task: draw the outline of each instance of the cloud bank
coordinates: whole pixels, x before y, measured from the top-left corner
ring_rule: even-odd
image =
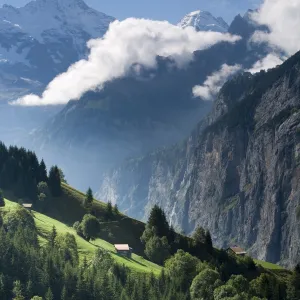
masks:
[[[247,71],[252,73],[252,74],[260,72],[262,70],[267,70],[275,67],[278,65],[280,65],[285,61],[282,59],[277,55],[273,53],[270,53],[265,57],[254,64],[251,69],[247,70]]]
[[[256,22],[262,25],[266,25],[270,28],[270,33],[266,33],[261,31],[256,32],[253,37],[253,41],[258,42],[267,42],[272,48],[279,48],[285,51],[287,55],[291,55],[300,50],[300,0],[265,0],[258,11],[251,16]]]
[[[87,60],[81,60],[71,66],[66,72],[59,75],[48,85],[41,97],[31,94],[12,102],[11,104],[28,106],[49,105],[65,104],[70,100],[78,100],[86,91],[95,90],[102,87],[104,83],[123,76],[128,72],[133,64],[138,64],[148,67],[155,67],[157,62],[156,60],[157,56],[167,57],[171,57],[178,67],[182,67],[192,60],[194,51],[208,48],[215,44],[223,41],[233,43],[241,37],[213,32],[197,32],[191,27],[183,29],[166,22],[130,18],[123,21],[116,21],[111,24],[108,31],[102,39],[95,39],[88,42],[88,46],[90,50],[90,54]]]
[[[193,89],[193,93],[194,97],[199,97],[203,99],[208,101],[213,99],[217,94],[228,79],[228,78],[236,73],[242,69],[241,65],[236,65],[232,66],[225,64],[223,64],[220,70],[207,77],[207,78],[203,85],[195,86]]]

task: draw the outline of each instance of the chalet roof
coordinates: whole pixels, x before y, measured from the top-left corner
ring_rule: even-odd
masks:
[[[127,244],[115,244],[114,246],[117,251],[129,251],[130,249],[129,245]]]
[[[247,252],[241,248],[237,246],[232,247],[228,248],[230,249],[237,254],[246,254]]]
[[[32,204],[23,204],[21,205],[25,208],[32,208]]]

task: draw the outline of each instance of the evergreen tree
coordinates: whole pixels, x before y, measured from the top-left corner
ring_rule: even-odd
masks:
[[[67,294],[66,286],[64,286],[62,290],[61,296],[61,300],[67,300],[68,299]]]
[[[44,160],[42,159],[39,165],[38,172],[39,173],[38,176],[38,182],[46,182],[48,181],[47,170]]]
[[[29,280],[26,285],[26,298],[29,299],[33,296],[33,292],[32,294],[33,289],[33,285],[31,280]]]
[[[294,270],[288,281],[287,288],[287,295],[288,300],[293,300],[300,299],[300,270],[299,265],[297,265]]]
[[[114,210],[113,208],[115,214],[118,215],[119,213],[118,205],[116,203],[114,206]]]
[[[54,300],[54,297],[52,292],[50,288],[49,287],[45,295],[45,300]]]
[[[55,242],[57,235],[57,231],[54,225],[52,228],[52,229],[49,239],[49,244],[50,248],[54,248],[55,244]]]
[[[0,299],[6,299],[7,293],[6,282],[5,277],[1,272],[0,275]]]
[[[156,234],[160,237],[166,236],[167,238],[169,235],[169,225],[164,212],[158,205],[155,205],[152,209],[148,220],[148,224],[150,228],[153,227],[156,229]]]
[[[5,205],[5,203],[3,193],[1,189],[0,192],[0,207],[4,207]]]
[[[209,231],[207,230],[205,234],[205,243],[208,250],[210,253],[213,249],[213,245],[211,236]]]
[[[111,218],[113,214],[113,209],[112,204],[110,201],[107,203],[106,210],[106,214],[107,218]]]
[[[88,189],[85,196],[84,203],[84,207],[90,211],[92,207],[94,196],[93,198],[93,193],[91,188],[88,188]]]
[[[60,196],[62,192],[61,183],[60,173],[58,167],[56,166],[52,166],[49,173],[48,185],[51,192],[52,196],[57,197],[59,197]]]
[[[60,179],[61,177],[61,182],[66,183],[64,184],[68,184],[67,180],[66,179],[65,175],[62,169],[61,168],[57,168],[59,169]]]
[[[22,286],[20,281],[18,280],[13,282],[13,288],[14,300],[21,300],[25,299],[23,295],[22,294]]]
[[[193,236],[192,237],[196,244],[206,244],[206,233],[204,229],[205,228],[203,228],[199,226],[198,226],[193,234]]]

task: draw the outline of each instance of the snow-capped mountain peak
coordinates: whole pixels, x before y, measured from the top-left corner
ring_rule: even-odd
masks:
[[[44,33],[55,30],[58,35],[65,35],[71,32],[77,31],[84,32],[93,38],[102,36],[106,31],[110,22],[114,21],[114,18],[110,17],[91,8],[82,0],[37,0],[30,2],[23,7],[19,8],[15,8],[9,5],[4,5],[0,10],[0,18],[21,26],[24,31],[39,41],[44,39]]]
[[[221,33],[227,32],[229,27],[227,23],[220,17],[217,18],[213,16],[210,12],[198,10],[199,11],[195,11],[188,14],[179,22],[178,26],[185,28],[189,26],[195,27],[194,28],[198,31],[210,31],[223,32]]]
[[[106,32],[109,26],[115,19],[91,8],[82,0],[36,0],[30,2],[23,7],[17,8],[10,5],[4,5],[0,10],[0,64],[16,64],[21,63],[29,67],[33,67],[33,71],[37,74],[37,69],[47,75],[46,80],[67,69],[68,66],[80,59],[86,57],[88,50],[86,44],[88,40],[102,37]]]
[[[0,84],[5,81],[6,85],[8,78],[20,78],[19,82],[24,82],[21,78],[27,78],[33,81],[26,81],[27,85],[31,85],[32,82],[39,81],[43,84],[46,84],[58,74],[63,72],[71,65],[75,62],[87,56],[89,52],[87,43],[90,39],[103,37],[109,27],[109,24],[116,19],[89,7],[83,0],[36,0],[30,2],[24,6],[19,8],[7,4],[0,7],[0,73],[3,69],[9,76],[4,80],[0,75]],[[18,83],[14,85],[18,88]],[[11,98],[6,97],[8,101]],[[35,90],[34,83],[32,85]],[[18,82],[14,79],[13,82]]]

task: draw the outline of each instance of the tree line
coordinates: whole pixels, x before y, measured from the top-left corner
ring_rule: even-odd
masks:
[[[61,170],[56,166],[51,167],[48,174],[44,160],[39,161],[35,153],[22,148],[11,146],[8,148],[2,143],[0,143],[0,188],[4,190],[9,190],[22,201],[28,201],[31,203],[37,203],[42,206],[43,202],[46,201],[48,196],[58,197],[62,194],[61,184],[63,175]]]
[[[180,249],[175,254],[168,257],[164,263],[164,267],[159,276],[135,272],[124,266],[116,263],[110,253],[100,248],[89,258],[79,259],[78,247],[75,237],[70,233],[58,234],[55,228],[45,237],[45,242],[40,244],[33,216],[25,209],[21,207],[4,213],[0,213],[0,299],[7,300],[78,300],[84,299],[91,300],[152,300],[156,299],[169,300],[195,300],[199,299],[214,300],[226,299],[231,300],[257,300],[261,299],[280,300],[292,300],[299,299],[300,293],[300,266],[296,267],[286,282],[269,272],[258,272],[248,278],[243,273],[224,276],[222,264],[217,264],[213,261],[204,261]],[[240,264],[245,263],[241,258]]]

